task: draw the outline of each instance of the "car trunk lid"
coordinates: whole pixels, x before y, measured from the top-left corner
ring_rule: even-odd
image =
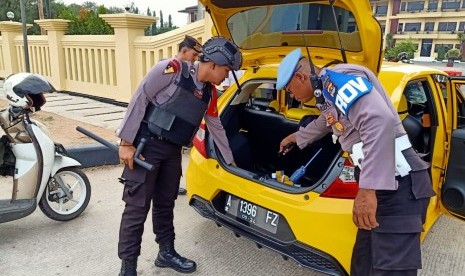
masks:
[[[205,6],[212,18],[218,35],[232,39],[241,49],[244,60],[243,67],[256,67],[279,63],[282,57],[297,47],[308,47],[313,59],[317,62],[322,64],[335,60],[344,61],[344,54],[347,62],[364,65],[376,73],[379,71],[382,54],[382,34],[380,25],[374,18],[368,1],[358,1],[342,0],[334,1],[335,14],[331,8],[330,1],[288,1],[284,4],[277,0],[266,1],[262,0],[234,1],[226,0],[200,0]]]

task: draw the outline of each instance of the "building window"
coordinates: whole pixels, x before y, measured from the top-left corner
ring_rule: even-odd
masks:
[[[387,11],[388,7],[387,5],[385,6],[377,6],[376,9],[376,15],[379,16],[387,15]]]
[[[438,31],[455,31],[457,26],[457,22],[440,22],[438,26]]]
[[[413,2],[408,2],[407,7],[407,11],[411,12],[420,11],[424,9],[424,1],[417,1]]]
[[[197,13],[193,12],[191,13],[190,14],[190,22],[192,23],[196,21],[196,14]]]
[[[453,48],[453,44],[436,44],[434,48],[434,51],[436,54],[439,50],[440,49],[444,50],[446,52],[451,49]]]
[[[442,9],[458,9],[460,8],[460,4],[461,0],[443,0],[442,5]]]
[[[404,31],[407,32],[411,32],[420,31],[421,25],[421,23],[406,23],[405,26]]]
[[[460,22],[459,25],[458,31],[461,32],[465,33],[465,22]],[[464,2],[465,4],[465,1]]]
[[[435,23],[433,22],[426,22],[425,24],[424,31],[428,31],[430,32],[434,30],[434,27]]]
[[[398,28],[397,32],[398,30],[398,33],[403,33],[403,23],[399,23]]]
[[[381,25],[381,29],[383,34],[385,33],[385,25]]]
[[[406,9],[406,4],[407,3],[403,2],[402,1],[400,11],[405,11]]]
[[[438,5],[438,0],[430,0],[428,4],[428,10],[431,11],[437,11]]]

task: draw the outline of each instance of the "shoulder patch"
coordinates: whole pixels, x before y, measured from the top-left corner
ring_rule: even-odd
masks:
[[[163,75],[168,74],[172,74],[180,71],[181,67],[181,65],[179,61],[175,59],[172,59],[168,64],[164,70],[163,73]]]
[[[323,83],[323,93],[325,97],[336,105],[341,112],[346,116],[352,104],[356,102],[359,98],[367,94],[372,90],[373,84],[365,78],[360,76],[349,75],[332,71],[327,69],[326,74],[322,77]]]

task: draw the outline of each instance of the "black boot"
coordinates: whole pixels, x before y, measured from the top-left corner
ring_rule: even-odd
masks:
[[[187,194],[187,190],[181,187],[180,187],[178,191],[178,195],[186,195]]]
[[[188,259],[181,256],[175,251],[174,246],[174,241],[170,241],[172,242],[160,243],[159,246],[160,249],[157,257],[155,261],[155,266],[160,267],[168,267],[182,273],[193,273],[196,269],[196,263],[193,261]]]
[[[137,270],[136,272],[137,266],[137,259],[130,259],[128,260],[122,260],[121,270],[119,276],[137,276]]]

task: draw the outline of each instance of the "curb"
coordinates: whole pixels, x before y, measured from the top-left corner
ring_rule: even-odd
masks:
[[[76,147],[65,148],[69,156],[74,159],[81,163],[81,167],[84,168],[100,166],[109,165],[116,165],[120,164],[120,160],[117,152],[114,151],[105,146],[98,144],[89,144]]]

